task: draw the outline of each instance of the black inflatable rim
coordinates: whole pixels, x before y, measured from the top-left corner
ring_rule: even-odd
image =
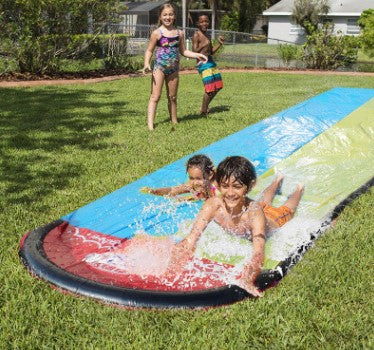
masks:
[[[126,288],[93,281],[73,274],[64,270],[50,261],[46,256],[43,247],[43,238],[53,229],[64,222],[63,220],[57,220],[53,222],[38,228],[28,233],[25,237],[19,252],[20,259],[29,271],[33,274],[57,287],[72,293],[100,300],[106,303],[118,305],[133,308],[159,308],[163,309],[170,308],[200,308],[213,307],[236,302],[244,299],[250,296],[245,290],[235,285],[231,285],[202,291],[180,292],[166,292]]]
[[[64,222],[60,219],[34,230],[26,234],[20,248],[19,255],[22,262],[32,274],[63,290],[76,294],[102,301],[106,303],[131,308],[154,308],[158,309],[181,308],[185,309],[206,308],[226,305],[240,301],[251,296],[245,290],[236,285],[229,285],[222,287],[209,289],[202,291],[178,292],[166,292],[126,288],[94,281],[69,273],[53,263],[47,257],[43,248],[43,239],[50,231]],[[319,235],[319,231],[330,224],[341,212],[345,207],[374,184],[374,177],[336,206],[329,218],[321,225],[321,229],[316,232],[311,233],[311,240],[306,244],[295,251],[286,259],[278,264],[276,269],[263,271],[257,279],[256,284],[259,289],[264,290],[280,281],[293,265],[297,263],[305,252],[311,247],[314,241]]]

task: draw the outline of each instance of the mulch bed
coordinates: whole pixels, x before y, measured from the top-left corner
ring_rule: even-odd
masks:
[[[97,70],[84,72],[70,73],[42,74],[40,75],[28,73],[8,73],[0,75],[0,87],[20,87],[46,85],[56,85],[80,83],[92,83],[104,81],[110,81],[124,78],[141,76],[142,72],[133,72],[118,69],[114,70],[102,69],[104,70]],[[356,72],[333,71],[305,70],[286,69],[282,68],[270,69],[262,69],[250,67],[246,68],[221,68],[220,71],[223,72],[264,73],[262,72],[271,73],[306,74],[319,75],[344,75],[367,76],[374,76],[374,73]],[[179,73],[184,74],[197,74],[195,68],[185,68]]]

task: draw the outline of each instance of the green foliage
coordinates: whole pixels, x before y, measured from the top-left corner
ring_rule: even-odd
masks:
[[[307,40],[303,47],[302,59],[306,64],[308,68],[325,69],[335,69],[342,66],[348,66],[357,61],[357,48],[354,41],[349,38],[343,36],[339,33],[335,34],[333,32],[333,28],[330,24],[326,23],[322,28],[314,31],[313,34],[307,36]]]
[[[220,26],[222,30],[233,31],[239,31],[239,16],[238,11],[235,11],[234,9],[234,11],[227,13],[222,17],[221,21]]]
[[[98,0],[42,0],[1,0],[0,5],[0,28],[0,49],[16,60],[21,72],[44,73],[58,71],[61,60],[72,55],[73,39],[69,34],[77,34],[86,33],[90,30],[100,30],[99,22],[110,20],[114,20],[117,0],[102,1]]]
[[[237,0],[238,6],[237,10],[239,15],[239,32],[251,32],[257,20],[257,16],[262,13],[265,8],[263,0]]]
[[[311,34],[318,29],[318,25],[322,22],[322,17],[327,14],[330,8],[329,5],[328,0],[295,0],[292,15],[293,20],[299,25],[305,29],[307,35]]]
[[[117,56],[124,55],[126,51],[127,40],[128,36],[124,34],[99,34],[95,35],[91,34],[80,34],[71,36],[69,44],[71,45],[72,58],[77,59],[91,60],[91,59]]]
[[[265,1],[259,0],[235,0],[233,1],[224,1],[220,2],[220,9],[225,11],[225,15],[223,17],[221,21],[221,29],[226,30],[236,31],[243,32],[251,32],[257,20],[257,16],[260,15],[267,5]]]
[[[299,59],[300,55],[300,50],[298,46],[290,44],[280,44],[277,49],[279,56],[283,62],[287,65],[289,64],[291,60]]]
[[[358,21],[358,23],[361,28],[360,41],[363,49],[366,54],[370,57],[374,57],[374,9],[369,9],[364,11],[363,11]]]

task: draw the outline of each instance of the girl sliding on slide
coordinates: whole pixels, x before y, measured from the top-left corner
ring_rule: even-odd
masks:
[[[184,200],[195,200],[206,199],[216,195],[217,191],[214,179],[215,175],[213,162],[205,155],[195,155],[188,160],[186,166],[186,170],[190,179],[184,184],[172,187],[158,188],[153,189],[146,187],[142,188],[141,192],[157,195],[173,197],[188,193],[192,196],[184,197],[179,197]]]

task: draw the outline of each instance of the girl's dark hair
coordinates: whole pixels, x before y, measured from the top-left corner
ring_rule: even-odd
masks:
[[[187,161],[186,166],[187,172],[190,167],[197,167],[201,169],[203,173],[203,178],[205,179],[209,179],[209,178],[214,172],[214,165],[210,158],[204,155],[194,155]]]
[[[170,3],[166,3],[164,4],[159,8],[158,15],[158,24],[159,26],[163,24],[162,23],[160,19],[162,11],[166,8],[172,8],[173,11],[175,16],[174,23],[176,19],[176,10],[174,5]]]
[[[233,156],[225,158],[218,166],[216,173],[216,180],[219,185],[224,181],[229,179],[232,175],[235,179],[235,180],[244,185],[249,189],[250,187],[256,179],[256,172],[254,167],[251,162],[247,159],[243,157],[239,156]]]

